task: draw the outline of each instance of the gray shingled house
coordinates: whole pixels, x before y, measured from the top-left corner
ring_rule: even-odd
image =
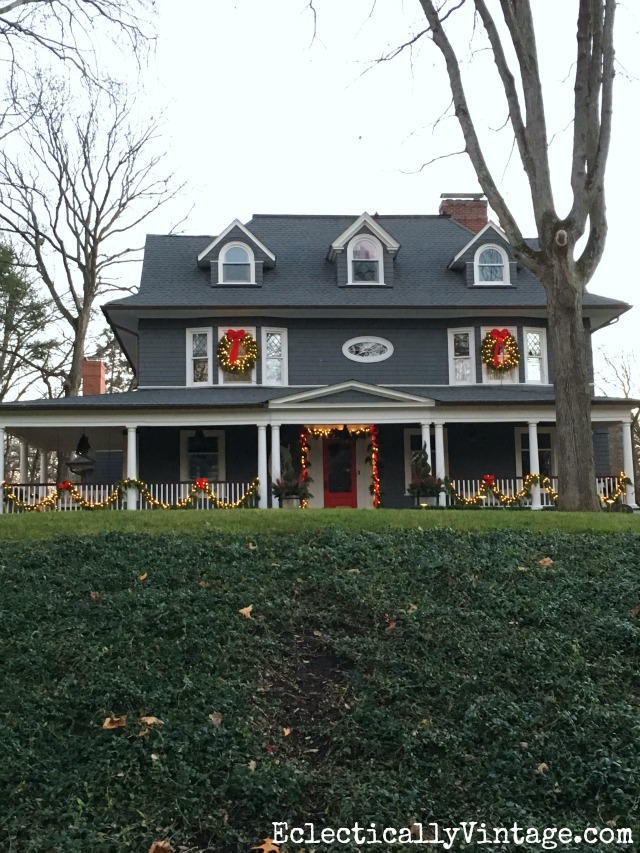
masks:
[[[460,495],[475,495],[485,474],[495,479],[504,493],[516,493],[529,473],[555,477],[554,358],[548,340],[544,287],[517,262],[501,229],[487,219],[487,204],[480,196],[443,198],[439,215],[355,216],[257,215],[245,224],[235,220],[217,236],[148,236],[139,292],[105,305],[103,311],[136,374],[139,388],[125,394],[91,394],[76,398],[10,403],[0,406],[0,427],[41,451],[71,454],[83,434],[97,458],[93,471],[83,474],[83,494],[99,499],[123,476],[142,479],[155,498],[174,503],[205,476],[222,501],[236,502],[258,476],[261,507],[275,505],[269,483],[280,476],[284,452],[299,469],[302,454],[312,480],[310,506],[372,507],[378,490],[384,507],[411,507],[412,453],[425,446],[435,475],[451,479]],[[632,471],[629,401],[593,396],[593,437],[600,488],[609,491],[619,470]],[[587,292],[583,302],[591,362],[591,334],[616,320],[630,305]],[[530,501],[535,508],[550,501],[545,492],[535,487]],[[129,507],[146,506],[150,501],[129,489]],[[518,346],[515,361],[506,341]]]

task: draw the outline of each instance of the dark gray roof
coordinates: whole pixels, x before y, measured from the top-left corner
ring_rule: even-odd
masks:
[[[198,267],[197,257],[215,237],[208,236],[148,235],[139,292],[104,306],[107,314],[114,308],[206,308],[319,307],[336,308],[353,306],[380,307],[503,308],[544,306],[546,302],[543,286],[527,269],[520,269],[515,287],[467,287],[464,272],[447,269],[453,258],[473,237],[473,233],[446,216],[377,216],[376,221],[400,242],[401,248],[395,260],[393,287],[338,286],[335,263],[326,259],[329,246],[358,216],[339,216],[255,215],[247,224],[248,228],[276,254],[277,261],[274,269],[265,270],[262,287],[212,286],[209,270]],[[628,307],[625,303],[589,293],[584,298],[585,306],[620,306],[619,314]],[[487,236],[487,243],[496,237],[491,231]]]
[[[122,393],[0,403],[0,410],[58,411],[69,410],[123,410],[141,408],[151,409],[214,408],[262,408],[268,405],[269,401],[307,391],[320,390],[314,387],[305,388],[252,386],[241,388],[216,387],[198,388],[145,389]],[[523,384],[506,386],[492,385],[457,386],[397,386],[390,389],[436,401],[443,405],[539,404],[554,404],[554,389],[549,386],[528,386]],[[623,398],[598,397],[593,400],[594,405],[623,403],[629,407],[636,406],[640,401]],[[324,402],[336,402],[332,396],[314,398],[312,402],[320,405]],[[387,400],[372,398],[371,402],[384,405]],[[345,405],[358,399],[344,400]],[[386,386],[379,386],[383,391]]]

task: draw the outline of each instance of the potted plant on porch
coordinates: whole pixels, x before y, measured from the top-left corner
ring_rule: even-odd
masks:
[[[308,484],[309,478],[303,481],[300,475],[296,473],[294,469],[290,449],[282,447],[281,452],[281,473],[279,478],[272,483],[272,494],[279,499],[281,508],[300,508],[302,499],[307,499],[312,496],[309,491]]]
[[[442,480],[431,474],[431,466],[429,462],[429,458],[425,443],[424,442],[422,448],[411,453],[411,481],[407,487],[408,492],[414,497],[417,507],[421,506],[421,498],[426,498],[429,505],[436,505],[437,496],[442,492]]]

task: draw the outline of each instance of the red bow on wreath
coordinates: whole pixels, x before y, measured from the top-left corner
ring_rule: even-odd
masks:
[[[231,329],[227,331],[227,338],[232,344],[229,354],[229,362],[231,365],[235,364],[239,356],[239,351],[240,345],[246,334],[244,329],[236,330]]]
[[[68,479],[66,481],[58,483],[57,486],[58,491],[70,491],[71,489],[71,483]]]
[[[499,330],[495,328],[490,331],[490,337],[494,340],[493,361],[494,366],[496,367],[501,364],[504,359],[504,348],[503,343],[510,335],[509,331],[506,329]]]
[[[200,478],[196,478],[195,482],[196,486],[196,488],[200,490],[204,490],[207,488],[208,480],[205,476]]]
[[[484,474],[482,478],[482,483],[487,487],[491,488],[495,486],[495,475]]]

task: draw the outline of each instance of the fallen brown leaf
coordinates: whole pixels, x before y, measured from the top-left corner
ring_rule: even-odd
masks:
[[[151,759],[154,761],[156,761],[160,760],[160,755],[157,753],[152,753],[151,755]]]
[[[141,575],[140,575],[138,579],[141,581],[142,581],[146,580],[148,576],[148,572],[146,572]]]
[[[359,574],[360,572],[361,571],[357,568],[351,568],[353,569],[348,569],[347,568],[346,573],[353,574]]]
[[[416,612],[418,609],[417,605],[413,604],[410,604],[407,610],[407,614],[412,614]]]
[[[538,561],[538,564],[543,567],[548,567],[552,566],[554,561],[549,557],[545,557]]]
[[[630,612],[630,616],[635,619],[640,613],[640,604],[635,605]]]
[[[263,853],[280,853],[280,847],[274,843],[270,837],[268,837],[263,840],[262,844],[249,848],[252,850],[259,850]]]
[[[257,546],[255,543],[251,542],[248,543],[248,548],[251,550],[253,550],[257,548]]]
[[[200,580],[198,585],[199,585],[200,588],[208,588],[210,587],[210,583],[209,582],[204,580]]]
[[[313,632],[313,636],[318,637],[322,637],[322,632],[318,631],[319,630],[314,630]]]
[[[256,761],[254,760],[250,760],[247,766],[250,772],[255,772],[257,765]]]
[[[292,732],[292,728],[288,727],[284,727],[283,730],[283,734],[285,737],[289,736]]]
[[[154,716],[142,716],[138,719],[147,726],[160,726],[165,725],[163,721]]]
[[[248,619],[252,618],[251,613],[253,609],[253,605],[249,605],[249,606],[243,608],[238,611],[243,616]]]
[[[93,592],[90,592],[90,599],[93,601],[98,601],[100,597],[99,593],[95,591],[91,591]]]
[[[104,721],[102,726],[103,730],[109,730],[113,729],[122,728],[126,726],[126,715],[118,716],[111,714]]]
[[[537,766],[536,771],[537,772],[543,774],[544,774],[545,771],[549,769],[548,764],[547,764],[543,762]]]
[[[154,841],[149,849],[148,853],[173,853],[174,849],[170,844],[168,840],[164,840],[160,841]]]
[[[207,716],[216,728],[219,728],[222,722],[223,716],[220,712],[213,712]]]
[[[391,632],[396,628],[397,624],[396,620],[392,618],[385,614],[385,620],[387,624],[385,628],[385,632]]]

